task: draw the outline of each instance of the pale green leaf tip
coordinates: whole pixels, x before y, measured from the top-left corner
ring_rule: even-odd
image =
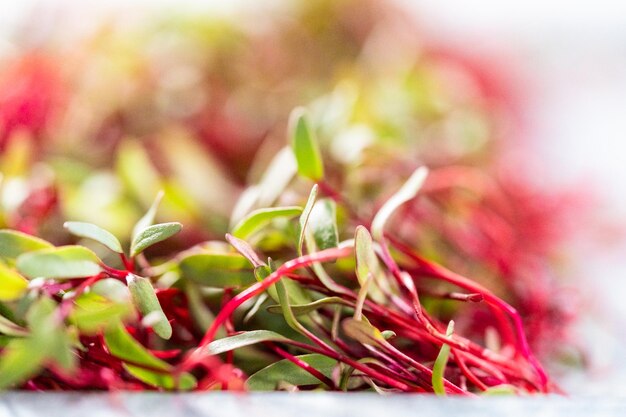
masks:
[[[371,226],[372,235],[376,240],[381,240],[383,236],[385,224],[398,207],[414,198],[422,187],[429,173],[428,167],[422,166],[415,170],[408,180],[403,185],[380,209],[375,216]]]

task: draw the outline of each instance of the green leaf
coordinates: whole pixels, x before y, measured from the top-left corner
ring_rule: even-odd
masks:
[[[105,330],[132,315],[132,309],[128,303],[119,303],[113,301],[93,292],[83,294],[76,299],[74,308],[69,318],[71,322],[79,328],[83,332],[87,334],[95,334],[101,331]]]
[[[343,305],[350,306],[351,304],[347,301],[339,297],[326,297],[307,304],[295,305],[290,306],[292,310],[294,315],[298,316],[307,314],[318,309],[328,305]],[[282,314],[282,307],[279,305],[272,305],[267,307],[267,311],[271,313],[278,314]]]
[[[267,207],[273,205],[277,199],[282,193],[297,173],[297,163],[291,149],[287,146],[277,152],[263,174],[261,179],[258,184],[258,193],[256,201],[258,207]]]
[[[216,340],[210,343],[204,348],[204,352],[215,355],[247,346],[262,342],[272,341],[277,342],[288,341],[289,339],[275,332],[266,330],[257,330],[244,332],[231,336]]]
[[[316,183],[312,188],[299,220],[299,236],[297,250],[300,257],[303,253],[302,249],[305,237],[306,227],[318,193],[318,186]]]
[[[346,334],[353,339],[363,344],[376,345],[380,343],[385,343],[386,341],[381,332],[365,320],[356,320],[353,318],[347,318],[342,321],[343,330]]]
[[[126,279],[133,303],[141,313],[145,320],[148,320],[148,324],[154,331],[158,335],[164,339],[169,339],[172,334],[172,328],[160,305],[151,282],[148,278],[142,277],[129,273]]]
[[[252,391],[274,391],[280,381],[284,381],[296,386],[321,384],[321,381],[300,367],[286,359],[274,363],[260,370],[248,378],[247,384],[248,389]],[[319,371],[324,375],[331,378],[333,370],[337,365],[337,361],[324,355],[316,354],[304,354],[296,357],[307,363]]]
[[[396,193],[381,207],[373,219],[371,227],[372,233],[375,239],[380,240],[382,239],[384,231],[384,226],[393,213],[403,204],[414,198],[417,194],[425,181],[429,171],[426,167],[419,167]]]
[[[321,199],[315,203],[308,219],[308,226],[313,235],[317,250],[323,250],[333,248],[338,246],[338,235],[336,219],[336,203],[330,199]]]
[[[130,294],[128,286],[116,279],[110,278],[105,278],[97,281],[91,288],[91,293],[102,296],[111,301],[122,304],[128,304],[130,300]]]
[[[166,372],[171,370],[172,366],[151,354],[148,350],[131,336],[120,322],[107,330],[104,335],[106,345],[112,355],[124,361],[130,362],[136,365],[140,365],[151,369]]]
[[[289,133],[291,140],[291,144],[297,163],[299,174],[314,181],[322,179],[324,175],[324,169],[318,144],[317,139],[308,121],[305,108],[299,107],[291,112],[289,124]]]
[[[179,232],[182,228],[182,224],[175,222],[171,222],[169,223],[165,223],[149,226],[139,232],[133,239],[131,246],[131,258],[137,255],[147,248],[172,236]]]
[[[268,208],[255,210],[249,214],[236,225],[232,232],[232,235],[240,239],[245,239],[247,238],[268,224],[273,220],[277,218],[289,218],[297,216],[302,213],[302,208],[295,206],[288,207]]]
[[[77,236],[94,240],[102,244],[117,253],[124,253],[120,242],[112,233],[94,224],[82,222],[68,222],[70,221],[64,223],[64,227],[71,233]]]
[[[364,226],[358,225],[355,231],[355,246],[356,270],[357,278],[361,286],[364,286],[367,281],[370,274],[374,276],[380,272],[380,265],[377,257],[374,251],[373,246],[372,237]]]
[[[239,287],[251,284],[255,281],[253,271],[249,262],[245,257],[237,254],[215,253],[202,253],[188,256],[182,259],[179,265],[183,278],[188,279],[205,286],[220,288],[227,287]]]
[[[28,330],[14,323],[8,319],[0,315],[0,334],[4,334],[9,336],[20,337],[28,336],[29,333]]]
[[[177,388],[174,377],[170,375],[174,370],[173,366],[153,355],[147,350],[129,334],[120,322],[116,326],[110,327],[104,335],[105,342],[110,353],[121,360],[129,363],[125,364],[125,368],[131,375],[144,382],[151,385],[168,389],[172,389]],[[179,389],[191,389],[195,387],[196,383],[195,379],[191,374],[184,373],[179,380]]]
[[[164,195],[164,191],[159,191],[155,199],[150,207],[143,217],[136,223],[133,229],[132,234],[132,239],[134,240],[140,232],[152,225],[153,225],[156,215],[159,206]]]
[[[71,372],[75,369],[77,362],[77,358],[74,354],[71,340],[66,328],[59,320],[56,302],[49,298],[45,297],[39,299],[33,303],[28,312],[26,317],[31,331],[30,339],[38,346],[46,346],[46,361],[52,361],[59,367],[67,372]]]
[[[131,375],[145,383],[153,386],[171,390],[176,389],[186,391],[194,389],[197,385],[196,377],[188,373],[182,373],[178,381],[171,375],[154,372],[140,367],[128,364],[123,364],[124,367]],[[175,385],[177,381],[179,385]]]
[[[0,360],[0,390],[5,389],[23,382],[36,375],[43,366],[43,362],[46,356],[46,350],[39,345],[34,343],[31,339],[15,339],[10,341],[3,351]]]
[[[235,237],[228,233],[224,236],[231,246],[232,246],[243,256],[256,268],[261,266],[265,264],[259,257],[249,243],[241,239]]]
[[[52,248],[54,246],[46,241],[24,233],[12,230],[4,229],[0,231],[0,257],[10,260],[14,260],[21,254],[42,249]]]
[[[81,278],[96,275],[101,272],[100,260],[93,252],[86,248],[81,246],[64,246],[56,248],[44,249],[32,252],[25,253],[19,256],[16,263],[18,271],[28,278],[35,278],[40,277],[58,279]]]
[[[446,396],[444,385],[444,374],[447,364],[450,351],[450,346],[447,344],[443,344],[433,366],[432,375],[432,383],[433,389],[436,394],[440,396]],[[447,336],[451,336],[453,332],[454,328],[454,321],[450,321],[446,333]]]
[[[0,263],[0,301],[12,301],[20,298],[26,291],[28,287],[28,281],[14,270]]]

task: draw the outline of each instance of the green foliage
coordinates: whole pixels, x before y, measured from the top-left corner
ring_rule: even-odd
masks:
[[[293,110],[290,117],[289,126],[289,135],[291,139],[291,146],[297,162],[298,172],[301,176],[308,178],[314,181],[318,181],[322,179],[324,175],[324,169],[317,139],[310,125],[304,108],[299,107]]]
[[[158,224],[149,226],[139,231],[133,238],[131,245],[130,255],[133,257],[144,251],[144,250],[153,245],[169,238],[182,230],[182,224],[175,222]]]
[[[306,385],[314,385],[322,383],[318,379],[305,370],[286,359],[274,363],[262,369],[249,377],[246,383],[247,387],[252,391],[271,391],[275,390],[280,382],[286,382],[295,386]],[[307,363],[327,377],[331,378],[333,370],[337,365],[337,361],[324,355],[314,354],[297,355],[297,358]]]
[[[52,248],[53,245],[42,239],[18,231],[5,229],[0,231],[0,257],[9,260],[14,260],[21,254],[42,249]]]
[[[8,267],[1,263],[0,264],[0,301],[12,301],[18,299],[26,292],[28,285],[28,281],[13,269]]]
[[[126,279],[133,303],[142,314],[144,324],[153,329],[155,333],[164,339],[169,339],[172,335],[172,328],[162,309],[151,282],[148,278],[138,276],[133,274],[129,274]]]
[[[42,249],[35,251],[22,254],[17,258],[16,265],[19,272],[28,278],[32,279],[40,277],[54,279],[63,279],[82,278],[99,274],[102,270],[100,264],[100,260],[93,252],[86,248],[81,246],[64,246],[56,248]]]
[[[172,375],[173,367],[169,364],[158,358],[153,355],[138,342],[127,332],[121,323],[109,329],[104,335],[106,344],[111,354],[125,362],[125,367],[127,371],[138,379],[150,385],[171,390],[173,389],[188,390],[193,389],[196,385],[196,380],[190,373],[182,373],[178,381]]]
[[[373,220],[371,228],[373,237],[378,240],[382,239],[384,231],[384,227],[386,223],[392,215],[400,206],[414,198],[417,194],[425,181],[429,171],[426,167],[419,167],[396,193],[380,208]]]
[[[273,220],[279,218],[290,218],[298,216],[302,213],[302,207],[278,207],[274,208],[259,209],[250,213],[235,226],[232,231],[232,235],[241,239],[246,239],[267,225]]]
[[[284,336],[276,332],[265,330],[257,330],[246,332],[216,340],[208,344],[204,349],[206,353],[213,354],[218,354],[248,346],[263,342],[273,341],[274,342],[279,342],[289,340]]]
[[[101,228],[98,226],[90,223],[80,222],[65,222],[64,227],[71,233],[77,236],[94,240],[102,244],[117,253],[124,253],[120,242],[115,236],[106,230]]]
[[[336,215],[336,203],[330,199],[326,198],[318,201],[314,204],[308,219],[308,227],[314,239],[317,250],[323,250],[336,247],[338,246],[338,235]]]
[[[254,273],[247,259],[240,255],[227,253],[200,253],[187,256],[182,259],[179,264],[182,277],[207,287],[241,287],[250,284],[255,281]]]
[[[432,374],[432,381],[433,389],[436,394],[441,396],[445,396],[446,392],[444,386],[444,374],[448,360],[450,352],[450,346],[447,344],[443,344],[437,357],[434,364]],[[454,322],[450,321],[446,332],[446,336],[450,337],[454,330]]]

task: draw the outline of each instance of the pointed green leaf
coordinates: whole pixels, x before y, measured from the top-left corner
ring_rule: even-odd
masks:
[[[227,233],[225,236],[230,245],[232,246],[243,256],[256,268],[260,266],[264,265],[264,262],[258,256],[255,251],[249,243],[241,239],[235,237]]]
[[[148,278],[138,276],[133,274],[129,274],[126,279],[133,303],[141,313],[145,320],[147,319],[149,323],[147,323],[154,331],[158,335],[164,339],[169,339],[172,334],[172,328],[162,309],[154,290],[152,284]]]
[[[0,263],[0,301],[12,301],[20,298],[26,291],[28,287],[28,281],[14,270]]]
[[[327,297],[315,301],[310,303],[298,305],[291,305],[291,309],[296,316],[304,315],[316,310],[325,306],[332,305],[343,305],[350,306],[351,304],[347,301],[339,297]],[[271,313],[278,314],[282,314],[282,309],[280,305],[272,305],[267,307],[267,311]]]
[[[102,244],[117,253],[123,253],[122,247],[118,239],[110,232],[94,224],[82,222],[65,222],[64,226],[68,231],[74,235],[85,238],[94,240]]]
[[[308,226],[313,235],[317,250],[323,250],[333,248],[338,246],[338,235],[336,219],[336,204],[333,200],[324,198],[315,203],[308,219]]]
[[[8,319],[0,315],[0,334],[9,335],[7,336],[23,337],[29,334],[28,330],[14,323]]]
[[[433,366],[432,375],[432,382],[433,390],[437,395],[441,396],[445,396],[446,394],[444,386],[444,377],[445,369],[447,365],[448,359],[450,352],[450,346],[447,344],[443,344]],[[453,332],[454,328],[454,321],[450,321],[446,332],[446,336],[451,336]]]
[[[111,354],[120,359],[131,363],[149,368],[166,372],[171,370],[172,366],[153,355],[129,334],[120,322],[106,331],[104,335],[106,345]]]
[[[370,234],[364,226],[358,225],[355,231],[355,246],[356,268],[356,272],[358,280],[361,286],[365,285],[369,275],[376,275],[380,269],[380,265],[377,257],[374,251],[373,246],[372,238]]]
[[[291,112],[289,124],[289,133],[291,140],[291,144],[297,163],[299,174],[314,181],[322,179],[324,175],[324,169],[320,152],[316,136],[311,128],[304,108],[298,107]]]
[[[260,209],[254,211],[249,214],[236,225],[232,232],[232,235],[240,239],[246,239],[260,229],[268,224],[273,220],[280,217],[289,218],[297,216],[302,213],[302,207],[293,206],[291,207],[284,207]]]
[[[300,257],[303,253],[302,249],[305,237],[306,227],[317,196],[318,190],[318,186],[316,183],[312,188],[299,220],[299,236],[297,250]]]
[[[168,389],[180,388],[185,390],[194,388],[196,384],[195,378],[191,375],[187,373],[182,374],[177,388],[175,379],[171,374],[174,369],[173,366],[153,355],[147,350],[129,334],[121,323],[108,329],[104,336],[106,345],[110,353],[114,356],[126,362],[125,367],[128,372],[138,379],[148,384]]]
[[[168,223],[165,223],[149,226],[139,232],[134,238],[131,245],[131,257],[136,256],[147,248],[172,236],[179,232],[182,228],[182,224],[175,222]]]
[[[214,253],[201,253],[188,256],[181,260],[179,266],[183,278],[188,279],[205,286],[220,288],[227,287],[239,287],[251,284],[255,281],[253,270],[248,260],[244,257],[238,254]]]
[[[215,355],[247,346],[262,342],[273,341],[278,342],[290,340],[285,337],[275,332],[266,330],[257,330],[244,332],[231,336],[216,340],[208,344],[204,349],[206,353]]]
[[[313,385],[322,383],[318,379],[305,370],[286,359],[274,363],[262,369],[249,377],[246,384],[249,390],[254,391],[274,391],[278,383],[284,381],[296,386]],[[331,378],[333,370],[337,365],[337,361],[324,355],[316,354],[307,354],[296,356],[313,367],[329,378]]]
[[[46,241],[24,233],[13,230],[4,229],[0,231],[0,257],[10,260],[14,260],[20,255],[24,253],[53,247],[53,245]]]
[[[287,146],[277,152],[263,174],[261,179],[258,184],[258,194],[256,203],[258,207],[267,207],[273,205],[277,199],[296,175],[297,171],[297,163],[291,149]]]
[[[159,205],[162,200],[164,195],[164,191],[159,191],[155,199],[150,207],[143,217],[136,223],[133,229],[132,234],[132,239],[134,240],[140,232],[152,225],[153,225]]]
[[[372,233],[375,239],[380,240],[382,239],[384,231],[384,226],[393,213],[403,204],[409,201],[415,197],[421,188],[425,181],[429,171],[426,167],[419,167],[396,193],[381,207],[373,219],[371,227]]]
[[[93,252],[86,248],[81,246],[63,246],[56,248],[44,249],[32,252],[25,253],[19,256],[16,263],[18,271],[28,278],[35,278],[40,277],[47,278],[60,279],[81,278],[96,275],[101,272],[100,260]]]

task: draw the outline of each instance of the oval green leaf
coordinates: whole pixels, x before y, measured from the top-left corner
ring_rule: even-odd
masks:
[[[124,253],[120,242],[112,233],[96,225],[91,223],[69,221],[64,223],[64,227],[73,235],[97,241],[117,253]]]
[[[131,251],[130,255],[133,257],[139,254],[147,248],[172,236],[179,232],[182,228],[182,224],[177,222],[171,222],[169,223],[165,223],[149,226],[139,232],[133,239],[131,246]]]
[[[181,273],[184,278],[205,286],[218,288],[231,287],[239,287],[251,284],[255,281],[253,270],[247,258],[237,254],[213,253],[202,253],[188,256],[182,259],[179,265]]]
[[[305,108],[299,107],[291,112],[289,124],[289,135],[291,139],[291,144],[296,160],[299,174],[314,181],[322,179],[324,175],[324,169],[320,151],[316,136],[310,126]]]
[[[268,224],[273,220],[280,217],[287,218],[298,216],[302,213],[302,207],[291,206],[289,207],[268,208],[255,210],[249,214],[236,225],[232,232],[232,235],[240,239],[245,239]]]
[[[144,318],[148,318],[148,324],[154,331],[158,335],[164,339],[169,339],[172,334],[172,328],[160,305],[151,282],[148,278],[138,276],[133,274],[129,274],[126,279],[133,303],[141,313]]]
[[[55,279],[59,279],[82,278],[99,274],[101,271],[100,260],[93,252],[86,248],[81,246],[64,246],[56,248],[44,249],[32,252],[24,253],[17,258],[16,265],[19,272],[30,279],[39,277]]]
[[[290,340],[285,337],[275,332],[266,330],[257,330],[244,332],[231,336],[216,340],[208,344],[204,349],[205,353],[214,355],[262,342],[273,341],[278,342]]]
[[[13,230],[5,229],[0,230],[0,257],[10,260],[14,260],[20,255],[24,253],[53,247],[53,245],[48,242],[37,237]]]
[[[138,379],[148,384],[168,389],[191,389],[195,387],[196,383],[195,378],[191,375],[187,373],[182,374],[179,380],[179,385],[176,387],[176,380],[171,374],[174,369],[173,366],[153,355],[148,351],[128,333],[122,324],[118,323],[117,325],[110,328],[104,335],[106,345],[110,353],[116,357],[126,362],[125,367],[128,372]]]
[[[308,219],[308,225],[309,229],[312,233],[316,246],[316,250],[323,250],[333,248],[338,246],[338,234],[336,218],[336,204],[333,200],[325,198],[320,200],[315,203]]]
[[[385,339],[380,331],[365,320],[356,320],[353,318],[347,318],[342,321],[342,328],[349,337],[363,344],[376,345],[381,342],[385,343]]]
[[[285,381],[296,386],[321,384],[321,382],[311,374],[295,364],[286,359],[274,363],[262,369],[249,377],[246,384],[249,390],[254,391],[274,391],[280,381]],[[307,354],[296,356],[301,360],[307,363],[329,378],[331,378],[332,372],[337,365],[337,361],[324,355],[316,354]]]

